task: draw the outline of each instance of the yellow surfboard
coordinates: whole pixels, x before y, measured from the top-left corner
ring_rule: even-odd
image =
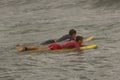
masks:
[[[45,51],[47,50],[44,51],[34,50],[31,52],[66,52],[73,51],[77,51],[76,48],[71,48],[73,49],[65,49],[55,50],[51,50]],[[83,46],[85,47],[80,47],[80,51],[81,50],[93,49],[97,47],[97,45],[95,44],[90,44],[92,45]],[[94,36],[90,36],[92,37],[85,38],[84,41],[84,42],[93,40],[94,38]]]
[[[92,44],[87,46],[81,47],[80,46],[80,50],[82,50],[93,49],[97,48],[97,45],[96,44]],[[73,49],[66,49],[56,50],[50,51],[53,52],[61,52],[72,51],[76,51],[76,48],[71,48]]]
[[[94,39],[94,36],[90,36],[90,37],[84,39],[83,41],[85,42],[90,41]]]

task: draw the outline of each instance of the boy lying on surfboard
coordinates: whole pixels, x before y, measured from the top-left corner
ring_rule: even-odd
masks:
[[[58,39],[52,39],[42,42],[41,45],[45,45],[53,43],[58,42],[69,40],[75,40],[76,36],[76,30],[72,29],[70,31],[69,29],[69,34],[67,34],[63,36]]]
[[[58,39],[51,39],[41,43],[41,45],[45,45],[57,42],[67,41],[66,40],[68,41],[73,40],[75,40],[76,36],[76,32],[77,34],[76,30],[72,29],[70,29],[69,32],[70,33],[63,36]],[[94,38],[93,37],[92,35],[91,37],[84,39],[84,41],[88,41]]]
[[[70,31],[69,29],[69,34],[65,35],[58,39],[54,39],[48,40],[42,43],[41,44],[41,45],[45,45],[58,42],[67,41],[75,40],[76,36],[76,32],[77,34],[76,30],[72,29]],[[93,39],[95,37],[92,36],[87,38],[86,39],[85,37],[83,41],[86,42],[84,41],[89,41]],[[30,44],[22,44],[23,45],[26,46],[32,45]],[[21,46],[21,45],[21,44],[18,44],[15,46]]]
[[[28,46],[23,46],[20,48],[18,48],[19,53],[20,52],[27,51],[49,51],[54,50],[67,49],[76,48],[76,50],[80,51],[80,47],[84,46],[83,43],[83,37],[81,36],[77,36],[75,40],[73,40],[69,41],[62,45],[60,44],[54,43],[46,47],[40,48]]]

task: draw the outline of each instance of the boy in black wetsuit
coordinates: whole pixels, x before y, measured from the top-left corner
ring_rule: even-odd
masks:
[[[76,36],[76,30],[72,29],[69,31],[69,34],[65,35],[58,39],[54,40],[55,39],[48,40],[42,43],[41,44],[41,45],[45,45],[57,42],[65,41],[66,40],[70,41],[71,40],[75,40]]]
[[[72,29],[69,31],[69,34],[65,35],[58,39],[54,40],[55,39],[48,40],[40,44],[45,45],[57,42],[66,41],[75,40],[76,38],[76,30]],[[88,38],[84,38],[83,42],[84,40],[84,42],[92,40],[94,37],[95,36],[92,36]],[[15,46],[32,46],[32,44],[18,44]]]

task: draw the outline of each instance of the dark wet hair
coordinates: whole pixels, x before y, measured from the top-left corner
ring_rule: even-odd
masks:
[[[77,43],[79,41],[83,41],[83,37],[81,36],[77,36],[76,39]]]
[[[69,31],[69,35],[73,35],[75,33],[76,35],[76,30],[72,29]]]

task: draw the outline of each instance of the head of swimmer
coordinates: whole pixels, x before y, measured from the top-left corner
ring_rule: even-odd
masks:
[[[76,36],[76,42],[80,43],[78,44],[81,45],[82,45],[83,41],[83,37],[81,36]]]
[[[69,35],[71,35],[75,40],[76,36],[76,32],[77,34],[76,30],[72,29],[70,30],[69,31]]]

